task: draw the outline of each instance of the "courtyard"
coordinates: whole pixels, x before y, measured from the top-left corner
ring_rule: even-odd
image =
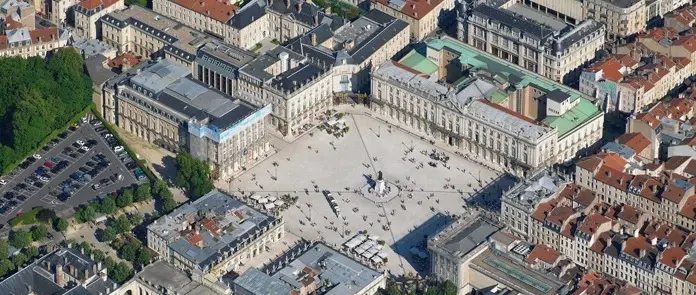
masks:
[[[343,119],[349,131],[339,138],[317,129],[289,144],[277,141],[274,145],[278,152],[230,182],[220,181],[217,186],[242,196],[248,202],[252,202],[251,196],[279,198],[284,195],[298,197],[297,202],[282,213],[286,222],[286,229],[296,236],[312,240],[323,240],[337,248],[361,231],[378,237],[385,245],[383,250],[389,257],[383,268],[395,275],[420,272],[427,270],[427,260],[416,259],[413,248],[425,251],[424,241],[445,226],[452,216],[466,214],[471,210],[480,210],[466,204],[474,197],[479,203],[494,206],[503,189],[512,185],[513,179],[436,147],[417,137],[363,114],[346,114]],[[377,196],[372,189],[380,171],[390,192],[383,197]],[[340,211],[336,212],[327,199],[324,190],[331,193]]]

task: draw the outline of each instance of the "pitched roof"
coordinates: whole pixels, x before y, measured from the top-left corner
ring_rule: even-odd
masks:
[[[87,10],[90,10],[95,9],[101,6],[103,8],[101,9],[106,8],[111,6],[120,1],[121,0],[86,0],[76,4],[79,6]]]
[[[604,78],[611,81],[618,82],[622,80],[623,76],[621,72],[623,66],[615,57],[611,57],[603,61],[598,62],[590,66],[589,71],[593,72],[597,72],[602,71]]]
[[[692,158],[688,156],[675,156],[670,158],[664,163],[664,169],[669,171],[670,170],[676,170],[689,160]]]
[[[529,254],[526,258],[525,261],[530,264],[535,264],[538,260],[544,262],[548,264],[553,264],[557,261],[561,254],[554,249],[546,245],[542,244],[537,244]]]
[[[173,0],[173,2],[185,8],[196,12],[200,14],[205,15],[217,21],[221,22],[225,22],[229,21],[240,8],[235,5],[227,4],[227,2],[214,0]]]
[[[443,0],[406,0],[405,3],[402,1],[393,1],[398,3],[397,5],[403,5],[400,10],[404,14],[416,19],[421,19],[432,11],[435,7],[439,5]],[[382,4],[386,6],[394,7],[394,5],[390,5],[391,0],[372,0],[373,3],[377,2]]]
[[[630,133],[624,134],[618,137],[617,140],[618,143],[623,144],[633,149],[636,153],[640,153],[651,144],[650,140],[641,133],[636,132],[634,133]]]

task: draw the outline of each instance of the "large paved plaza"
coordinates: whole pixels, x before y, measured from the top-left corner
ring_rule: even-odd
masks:
[[[422,245],[426,235],[431,235],[444,226],[452,214],[467,214],[466,200],[477,193],[483,186],[492,198],[499,198],[498,184],[510,186],[512,179],[501,179],[498,173],[450,153],[446,169],[440,161],[436,167],[427,164],[432,161],[429,156],[434,147],[429,143],[378,121],[368,115],[345,115],[345,121],[350,130],[341,138],[316,130],[290,144],[276,144],[277,153],[232,181],[226,189],[249,196],[253,194],[264,196],[280,196],[286,194],[299,197],[299,201],[283,213],[287,229],[294,234],[307,239],[322,239],[339,247],[352,236],[363,230],[379,236],[390,247],[385,247],[389,260],[385,267],[395,275],[423,270],[424,263],[414,261],[410,252],[411,247]],[[390,198],[379,198],[367,191],[367,177],[376,178],[379,171],[393,189]],[[329,190],[336,199],[341,209],[341,217],[335,215],[321,190]]]

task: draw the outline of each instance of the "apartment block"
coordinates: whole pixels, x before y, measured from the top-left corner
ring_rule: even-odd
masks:
[[[427,0],[423,1],[411,0],[405,1],[397,0],[393,1],[389,0],[371,0],[371,8],[380,10],[391,16],[401,20],[409,24],[410,30],[410,36],[411,40],[419,41],[422,40],[436,30],[440,21],[445,18],[447,13],[454,10],[455,1],[451,0]]]
[[[270,216],[256,210],[237,200],[231,196],[217,190],[213,190],[195,201],[189,202],[151,224],[147,228],[148,247],[158,253],[161,259],[167,261],[176,268],[206,274],[212,274],[217,278],[231,271],[239,270],[240,266],[265,251],[268,246],[281,240],[284,235],[284,219]]]
[[[647,160],[660,160],[665,161],[674,156],[695,156],[691,144],[692,139],[696,134],[691,127],[694,123],[694,115],[696,103],[696,98],[693,93],[688,97],[680,97],[668,102],[660,102],[643,112],[637,113],[628,118],[626,129],[631,133],[639,133],[648,139],[650,143],[647,148],[649,152]]]
[[[97,24],[101,27],[100,38],[103,42],[116,48],[121,52],[132,52],[142,57],[150,58],[164,57],[189,67],[193,73],[193,64],[199,48],[212,39],[202,32],[193,29],[178,22],[163,16],[143,7],[132,5],[125,9],[111,12],[101,17]]]
[[[52,27],[37,29],[31,29],[27,27],[22,27],[20,23],[16,22],[11,26],[4,29],[4,33],[0,35],[0,56],[5,57],[9,57],[14,56],[26,58],[35,56],[44,57],[51,52],[66,45],[66,40],[60,37],[57,27]]]
[[[427,58],[416,51],[410,52],[398,62],[390,61],[379,66],[372,74],[372,107],[379,115],[416,133],[449,145],[473,158],[490,164],[499,169],[522,175],[529,176],[551,164],[564,162],[574,157],[579,151],[598,142],[604,116],[597,106],[583,94],[483,52],[449,37],[442,37],[427,41]]]
[[[146,141],[173,151],[185,150],[194,156],[211,164],[212,168],[224,178],[253,164],[265,155],[270,149],[265,132],[265,117],[271,113],[271,105],[257,106],[214,90],[191,77],[189,68],[167,59],[156,62],[142,63],[126,72],[109,80],[104,87],[102,99],[105,119]]]
[[[101,31],[99,19],[103,16],[112,12],[125,8],[125,4],[124,0],[84,0],[73,7],[74,15],[75,34],[78,36],[89,39],[98,39],[101,35]]]
[[[681,85],[693,74],[693,64],[689,58],[681,57],[671,57],[658,53],[645,56],[638,60],[634,59],[631,55],[620,54],[610,56],[592,65],[583,71],[580,77],[580,90],[584,93],[604,101],[603,105],[606,111],[617,111],[625,113],[636,113],[660,100],[675,88]]]
[[[460,20],[458,33],[460,40],[467,40],[468,44],[554,81],[567,84],[577,82],[582,68],[595,58],[595,53],[604,46],[605,26],[601,23],[591,19],[582,21],[577,25],[572,25],[519,3],[505,8],[501,8],[484,4],[475,7],[468,18]]]

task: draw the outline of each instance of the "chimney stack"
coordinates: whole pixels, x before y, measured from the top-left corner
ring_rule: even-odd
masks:
[[[64,286],[64,282],[63,277],[64,277],[63,270],[63,266],[62,264],[58,264],[56,265],[55,278],[55,283],[60,286],[62,287]]]
[[[313,46],[317,46],[317,37],[315,33],[312,33],[311,36],[311,41]]]

